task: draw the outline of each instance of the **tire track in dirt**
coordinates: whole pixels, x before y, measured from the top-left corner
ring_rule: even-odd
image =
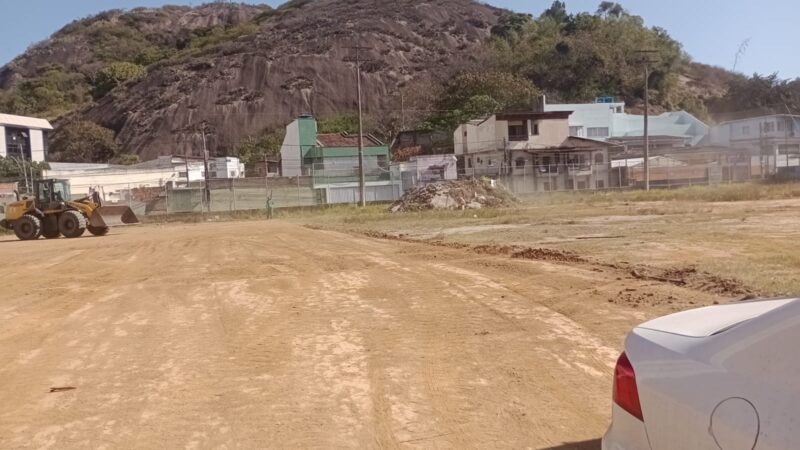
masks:
[[[608,316],[628,311],[592,296],[584,304],[569,299],[569,293],[581,293],[604,276],[586,272],[562,273],[550,267],[519,261],[509,270],[500,256],[471,254],[458,249],[431,250],[423,245],[361,238],[325,231],[312,231],[280,222],[248,222],[130,228],[103,239],[64,240],[0,247],[0,257],[17,259],[20,278],[0,302],[0,316],[12,319],[0,327],[0,403],[0,440],[18,448],[165,447],[401,448],[406,447],[506,448],[539,447],[599,437],[608,421],[612,341],[620,341],[632,317],[611,325],[598,325],[581,311],[589,305]],[[37,289],[40,280],[27,274],[52,251],[50,244],[76,257],[70,263],[53,266],[47,289]],[[74,384],[75,390],[49,395],[49,387]],[[69,300],[53,298],[51,290],[69,293]]]

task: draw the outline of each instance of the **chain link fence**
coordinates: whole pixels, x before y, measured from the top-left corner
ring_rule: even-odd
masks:
[[[105,181],[96,185],[87,177],[71,179],[71,194],[74,200],[98,191],[105,204],[130,206],[139,217],[182,213],[225,212],[320,206],[358,202],[360,198],[359,178],[357,167],[327,167],[318,164],[303,167],[302,176],[216,179],[186,182],[169,178],[141,178],[135,183]],[[443,180],[479,178],[492,178],[516,195],[534,195],[555,192],[634,189],[644,187],[645,179],[643,158],[611,161],[605,164],[571,163],[540,165],[502,165],[478,168],[465,168],[435,163],[415,166],[407,163],[382,164],[367,168],[365,194],[368,202],[389,202],[397,200],[413,187]],[[781,154],[762,157],[742,154],[701,157],[688,152],[683,155],[660,155],[650,159],[650,185],[654,188],[661,188],[743,182],[768,178],[790,180],[800,179],[800,154]],[[13,184],[6,182],[6,192],[0,192],[0,203],[14,201]]]

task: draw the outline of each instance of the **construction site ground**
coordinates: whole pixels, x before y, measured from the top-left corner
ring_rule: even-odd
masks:
[[[717,204],[577,205],[570,214],[564,205],[522,207],[523,212],[457,212],[390,219],[374,211],[355,215],[336,211],[281,220],[148,225],[113,230],[108,237],[17,242],[11,235],[0,238],[0,256],[5,262],[0,313],[0,448],[472,448],[595,449],[610,420],[612,370],[629,329],[642,321],[677,310],[735,300],[748,293],[796,283],[726,277],[724,263],[689,270],[688,265],[718,258],[760,258],[754,234],[764,235],[761,245],[797,255],[798,200]],[[749,268],[787,273],[797,259],[786,256]]]

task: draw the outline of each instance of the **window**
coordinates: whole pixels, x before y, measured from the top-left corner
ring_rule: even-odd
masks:
[[[568,179],[567,182],[567,189],[570,190],[574,190],[574,180],[572,179]]]
[[[578,190],[583,190],[587,189],[587,182],[585,181],[579,181],[578,184]]]
[[[777,123],[777,131],[782,132],[786,130],[786,122],[782,120],[779,120]]]
[[[591,127],[587,129],[587,136],[591,138],[593,137],[597,138],[598,137],[608,137],[610,134],[608,127]]]
[[[544,182],[543,185],[543,190],[546,191],[551,191],[551,186],[550,182]]]
[[[523,158],[518,158],[515,160],[515,164],[516,168],[524,168],[526,165],[526,160]]]
[[[581,126],[570,126],[569,128],[569,132],[570,136],[579,137],[583,137],[583,127]]]
[[[472,168],[472,158],[470,157],[471,158],[467,158],[467,168]]]
[[[178,174],[179,178],[187,178],[187,172],[179,172]]]
[[[534,123],[532,128],[532,135],[537,136],[539,135],[539,125],[538,123]]]
[[[236,171],[230,171],[229,175],[231,178],[235,178],[236,176]]]
[[[604,189],[605,187],[605,185],[604,180],[597,180],[596,183],[596,188],[599,189]]]
[[[463,135],[465,137],[467,137],[468,133],[467,130],[464,130]]]
[[[527,121],[509,121],[508,126],[508,135],[510,141],[528,141],[527,125]]]
[[[744,136],[750,135],[751,130],[750,126],[742,126],[742,135],[746,135]]]
[[[487,160],[487,164],[489,167],[493,167],[494,165],[494,160],[490,158]]]
[[[596,153],[595,156],[594,160],[596,165],[597,164],[600,165],[605,163],[604,159],[604,155],[601,153]]]
[[[763,131],[766,133],[774,132],[775,130],[775,123],[773,122],[765,122],[763,125]]]

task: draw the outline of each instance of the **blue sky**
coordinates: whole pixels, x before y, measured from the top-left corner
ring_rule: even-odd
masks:
[[[777,72],[784,78],[800,77],[800,60],[795,49],[795,43],[800,35],[798,20],[800,16],[800,0],[765,0],[757,2],[744,0],[621,0],[621,4],[633,13],[642,16],[649,26],[659,26],[668,30],[672,36],[684,44],[685,49],[696,61],[712,64],[731,69],[740,44],[749,38],[749,46],[736,69],[748,75],[757,72],[765,74]],[[0,29],[0,64],[5,64],[32,44],[44,39],[70,21],[108,9],[169,4],[199,4],[203,1],[170,0],[37,0],[15,1],[3,1],[3,25]],[[485,3],[522,12],[538,14],[551,4],[551,0],[489,0]],[[572,12],[595,10],[601,0],[566,0],[568,9]],[[273,0],[265,2],[275,6],[283,1]],[[262,0],[249,3],[264,3]]]

